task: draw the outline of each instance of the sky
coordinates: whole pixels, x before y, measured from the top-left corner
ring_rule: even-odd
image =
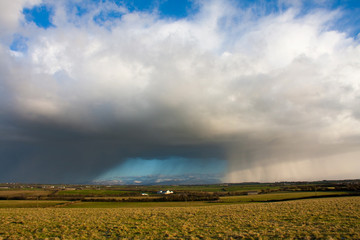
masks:
[[[204,182],[250,182],[295,181],[360,178],[360,2],[356,0],[274,0],[270,1],[258,0],[153,0],[149,1],[101,0],[14,0],[0,2],[0,182],[59,183],[86,183],[94,181],[110,181],[143,184],[174,180]]]

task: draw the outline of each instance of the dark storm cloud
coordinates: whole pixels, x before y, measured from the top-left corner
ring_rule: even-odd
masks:
[[[211,1],[202,4],[198,13],[190,19],[163,19],[155,14],[135,12],[129,13],[122,8],[122,18],[101,26],[92,20],[99,10],[90,8],[82,17],[68,12],[62,2],[52,3],[54,12],[52,19],[54,28],[42,29],[31,23],[25,23],[22,14],[1,17],[0,65],[0,181],[53,182],[85,182],[93,179],[110,169],[132,158],[153,159],[167,159],[174,157],[204,161],[216,159],[227,161],[229,168],[223,181],[267,181],[330,178],[354,178],[359,176],[359,147],[360,125],[358,120],[360,47],[358,40],[350,38],[341,32],[326,30],[338,18],[339,12],[315,11],[301,16],[297,7],[290,8],[286,11],[261,17],[252,15],[249,11],[234,8],[230,2]],[[27,39],[26,52],[9,50],[15,32]],[[19,1],[0,11],[18,11],[40,1]],[[101,7],[111,10],[114,6],[106,1]]]
[[[22,121],[17,118],[9,119],[3,125],[3,132],[0,149],[2,164],[0,171],[1,181],[46,182],[86,182],[97,177],[98,175],[132,157],[137,157],[147,159],[165,159],[172,156],[177,156],[204,159],[216,157],[224,159],[224,151],[222,147],[208,141],[202,141],[184,129],[164,129],[157,127],[158,123],[150,123],[154,121],[161,121],[161,114],[158,119],[144,119],[140,122],[118,123],[119,127],[112,125],[105,129],[93,129],[89,130],[79,129],[75,126],[64,125],[50,121]],[[144,120],[148,124],[143,124]]]

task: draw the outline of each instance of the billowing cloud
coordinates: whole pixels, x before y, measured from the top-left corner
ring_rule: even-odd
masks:
[[[336,178],[358,178],[360,173],[360,143],[359,104],[360,48],[359,41],[333,27],[342,11],[316,10],[302,14],[300,4],[290,4],[285,10],[257,16],[250,8],[236,8],[229,2],[212,1],[200,3],[199,11],[188,18],[163,18],[156,12],[139,12],[108,2],[88,7],[81,15],[63,2],[45,2],[51,5],[54,12],[51,18],[53,26],[45,29],[25,20],[19,12],[24,7],[29,7],[30,1],[17,1],[8,15],[2,15],[0,26],[8,31],[1,31],[0,60],[0,181],[27,181],[78,182],[91,180],[128,159],[167,159],[175,157],[200,161],[214,160],[227,161],[228,169],[223,181],[267,181]],[[9,49],[15,35],[25,38],[26,50],[20,51]]]

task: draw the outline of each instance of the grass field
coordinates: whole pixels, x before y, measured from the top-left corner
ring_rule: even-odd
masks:
[[[77,195],[84,196],[88,195],[101,196],[116,196],[128,193],[132,193],[128,191],[114,190],[94,190],[90,189],[92,190],[67,190],[59,191],[59,192],[55,194],[60,196],[65,195],[74,195],[79,196]]]
[[[220,202],[227,203],[237,203],[258,202],[278,201],[287,200],[291,200],[307,198],[315,197],[328,196],[338,196],[345,195],[348,193],[346,192],[289,192],[287,193],[278,193],[262,194],[256,195],[236,196],[222,197],[220,198]]]
[[[1,190],[0,193],[0,197],[21,197],[32,196],[36,197],[37,196],[46,196],[52,193],[52,191],[36,190]]]
[[[75,209],[61,208],[0,208],[0,239],[85,239],[204,239],[230,239],[234,238],[259,239],[281,239],[286,238],[309,239],[360,239],[360,197],[344,197],[339,198],[310,199],[293,201],[266,203],[240,204],[188,207],[184,208],[172,207],[126,208],[122,209],[110,208],[106,209],[94,208]]]
[[[182,207],[203,206],[207,206],[223,204],[234,204],[275,201],[301,199],[306,198],[326,196],[339,196],[349,194],[346,192],[285,192],[283,193],[274,193],[254,195],[220,197],[220,200],[216,201],[199,201],[177,202],[178,201],[170,202],[121,202],[122,199],[126,199],[129,197],[95,197],[96,202],[68,201],[28,200],[0,200],[0,208],[5,208],[9,207],[13,208],[50,207],[55,206],[62,207],[58,205],[61,203],[68,208],[131,208],[166,207]],[[111,199],[117,200],[120,202],[97,202],[102,199],[106,200]],[[130,197],[133,199],[141,199],[145,197]],[[147,198],[159,198],[158,196],[156,197],[146,197]],[[92,197],[88,197],[84,199],[92,199]]]
[[[35,200],[0,200],[0,208],[38,208],[53,207],[68,203],[67,201],[49,201],[43,200],[39,201]]]
[[[39,200],[41,201],[33,200],[0,200],[0,208],[30,208],[45,207],[78,208],[142,208],[175,207],[182,207],[205,206],[214,205],[214,203],[204,202],[200,201],[186,202],[92,202],[70,201],[55,201]],[[218,205],[223,203],[215,203]]]
[[[182,207],[206,206],[214,205],[214,203],[205,202],[199,201],[195,201],[191,202],[77,202],[67,205],[64,206],[64,208],[151,208]],[[217,202],[216,205],[218,204]]]

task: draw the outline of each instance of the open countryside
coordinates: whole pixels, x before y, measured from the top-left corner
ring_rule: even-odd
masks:
[[[131,208],[121,209],[107,208],[103,209],[97,208],[66,209],[54,208],[8,208],[0,209],[0,238],[5,239],[18,239],[22,237],[26,239],[43,239],[47,238],[58,239],[117,239],[121,238],[138,239],[202,239],[261,238],[265,239],[280,238],[322,239],[330,238],[337,239],[359,239],[360,217],[360,197],[312,199],[285,202],[223,205],[218,206],[168,207]]]
[[[0,240],[137,239],[218,239],[303,239],[307,240],[360,239],[360,0],[62,0],[0,0]]]
[[[72,185],[70,186],[3,184],[0,191],[0,207],[0,239],[120,239],[124,238],[133,239],[248,239],[298,238],[303,239],[360,239],[360,181],[352,181],[326,181],[318,182],[229,184],[185,186],[92,186]],[[172,194],[159,194],[160,189],[171,189]]]

